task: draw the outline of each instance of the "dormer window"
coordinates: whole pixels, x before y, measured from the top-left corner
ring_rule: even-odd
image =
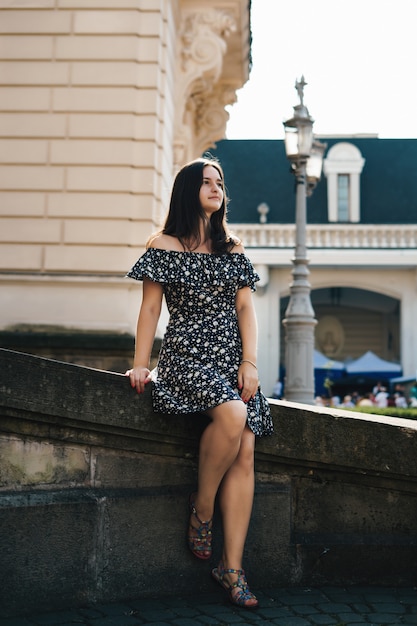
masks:
[[[341,142],[331,147],[323,164],[324,173],[327,177],[328,195],[328,216],[329,222],[360,222],[360,176],[365,162],[358,148],[352,144],[345,142]]]

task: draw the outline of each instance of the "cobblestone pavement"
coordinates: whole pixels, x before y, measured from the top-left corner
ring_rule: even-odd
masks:
[[[376,626],[408,624],[417,624],[417,588],[392,588],[354,587],[348,588],[322,587],[317,589],[302,588],[255,590],[262,606],[255,611],[239,609],[231,605],[221,591],[200,595],[136,600],[123,603],[102,604],[51,613],[45,613],[22,617],[0,619],[0,626],[67,626],[77,624],[92,626],[135,626],[151,624],[155,626],[235,626],[272,624],[279,626],[361,626],[365,624]]]

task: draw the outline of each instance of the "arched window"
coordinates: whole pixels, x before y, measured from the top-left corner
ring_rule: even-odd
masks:
[[[340,142],[331,147],[324,162],[323,167],[324,174],[327,178],[328,194],[328,216],[329,222],[360,222],[360,177],[365,161],[357,147],[347,142]]]

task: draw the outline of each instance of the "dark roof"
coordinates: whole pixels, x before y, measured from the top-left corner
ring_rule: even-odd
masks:
[[[268,223],[293,223],[295,218],[295,199],[294,178],[287,160],[283,140],[222,140],[209,152],[219,159],[224,169],[226,184],[230,199],[228,220],[232,223],[260,223],[257,208],[262,202],[269,206]],[[357,146],[366,162],[360,177],[361,203],[361,224],[417,224],[417,139],[380,139],[376,137],[343,137],[319,138],[327,143],[327,150],[335,144],[345,141]],[[323,176],[312,196],[307,200],[308,222],[313,224],[328,223],[327,200],[327,179]]]

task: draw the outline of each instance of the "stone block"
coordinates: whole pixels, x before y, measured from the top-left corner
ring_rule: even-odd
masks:
[[[69,115],[69,128],[68,133],[71,138],[104,138],[124,139],[143,138],[136,133],[136,116],[131,113],[118,114],[116,113],[98,113],[93,116],[89,114],[78,113]],[[153,139],[154,135],[148,136],[143,136],[144,139]]]
[[[56,58],[66,60],[140,60],[138,53],[138,41],[136,36],[131,36],[127,35],[123,37],[113,36],[86,36],[56,37]]]
[[[2,218],[0,222],[1,226],[0,235],[0,241],[7,243],[42,243],[46,242],[50,243],[54,242],[59,243],[61,235],[61,223],[57,220],[48,220],[33,218]]]
[[[64,169],[59,167],[19,165],[21,166],[9,165],[3,165],[0,171],[0,187],[5,190],[15,190],[19,191],[24,190],[55,190],[62,189],[64,185]]]
[[[36,36],[36,37],[28,35],[21,36],[15,35],[9,36],[7,35],[2,37],[2,48],[1,55],[3,59],[15,60],[20,59],[35,60],[46,59],[50,60],[53,56],[53,38],[50,36]]]
[[[143,63],[155,63],[159,65],[162,70],[165,66],[163,61],[164,57],[164,47],[162,46],[160,41],[152,36],[148,37],[142,35],[137,41],[137,46],[136,59]]]
[[[74,277],[72,281],[68,280],[64,283],[50,275],[48,280],[35,281],[32,293],[27,290],[27,278],[19,276],[13,281],[3,281],[1,285],[1,328],[15,329],[18,325],[27,328],[27,310],[36,319],[44,319],[42,311],[48,310],[48,322],[51,328],[61,328],[66,339],[63,343],[59,342],[56,350],[48,337],[48,333],[44,332],[35,348],[35,352],[45,357],[123,373],[130,366],[133,354],[131,349],[126,352],[121,351],[126,363],[123,367],[115,364],[119,362],[118,353],[114,356],[115,351],[110,351],[110,346],[102,345],[97,356],[95,334],[91,329],[97,329],[97,320],[101,321],[99,327],[104,335],[108,335],[108,329],[115,329],[116,333],[133,335],[136,324],[139,294],[134,292],[130,282],[140,290],[140,284],[123,278],[125,273],[133,263],[129,257],[129,262],[119,276],[105,279],[102,274],[98,277]],[[25,352],[33,352],[32,346],[38,335],[32,331],[30,335],[32,343],[27,342],[14,344],[16,349]],[[82,341],[75,342],[73,333],[68,332],[74,326],[81,329]],[[82,285],[82,306],[80,306],[80,285]],[[29,267],[25,263],[21,271],[29,271]],[[13,334],[18,339],[19,334],[16,329]],[[84,361],[82,354],[87,355]]]
[[[0,245],[0,267],[2,270],[17,271],[28,271],[41,270],[42,266],[42,246],[38,245],[1,244]],[[4,315],[4,302],[2,314]],[[11,320],[10,323],[11,323],[16,320]]]
[[[90,479],[90,467],[89,452],[85,447],[64,445],[53,442],[35,440],[30,438],[22,439],[10,436],[0,435],[0,453],[1,459],[0,490],[15,490],[25,486],[35,487],[49,485],[88,486]]]
[[[134,172],[129,166],[119,167],[93,167],[95,166],[87,167],[75,166],[67,168],[67,188],[69,191],[126,192],[138,191],[135,184],[135,179]]]
[[[81,193],[77,192],[67,193],[59,192],[57,193],[49,193],[47,208],[48,215],[60,217],[72,217],[95,218],[116,218],[120,219],[127,218],[138,218],[140,214],[138,207],[143,199],[139,196],[126,193],[118,193],[108,194],[99,192],[93,193]],[[152,197],[147,202],[148,212]]]
[[[160,184],[160,178],[158,174],[154,169],[148,168],[141,168],[139,169],[135,169],[132,173],[132,191],[138,193],[142,193],[149,194],[152,190],[156,190],[157,195],[159,190]]]
[[[139,32],[140,14],[136,11],[122,10],[124,11],[102,11],[98,10],[94,11],[85,10],[74,13],[74,32],[77,34],[112,34],[137,35]]]
[[[70,9],[80,8],[83,9],[87,8],[90,9],[114,9],[115,5],[114,0],[57,0],[57,6],[61,8]],[[135,9],[139,10],[154,9],[155,5],[154,0],[147,1],[143,0],[118,0],[117,5],[118,9]]]
[[[137,108],[137,90],[132,88],[90,87],[84,87],[62,88],[58,87],[53,89],[52,100],[53,102],[52,106],[55,111],[106,112],[135,112]]]
[[[1,0],[0,5],[2,9],[50,9],[55,7],[53,0]]]
[[[70,33],[72,16],[69,12],[61,11],[42,11],[22,10],[10,10],[2,12],[2,18],[0,21],[0,33],[12,35],[19,34],[63,34]],[[55,8],[55,0],[44,0],[46,5],[45,8]],[[39,8],[39,1],[37,4],[37,8]]]
[[[72,63],[72,84],[76,86],[83,85],[94,86],[94,85],[103,86],[111,85],[117,87],[137,87],[141,85],[140,79],[141,73],[140,69],[142,65],[132,61],[118,61],[120,62],[109,61],[93,62],[85,61],[80,63],[76,62]]]
[[[150,228],[149,237],[152,233],[152,229],[156,231],[156,223],[162,222],[156,218],[158,207],[160,206],[160,202],[151,194],[147,194],[143,193],[136,196],[135,208],[133,218],[136,220],[142,220],[141,225],[141,229]],[[146,239],[146,235],[142,240],[142,242]],[[145,224],[144,220],[149,220]],[[155,223],[151,221],[155,219]]]
[[[0,595],[0,614],[7,615],[33,611],[45,605],[57,610],[72,605],[75,600],[79,604],[84,604],[95,599],[91,591],[101,571],[101,563],[93,546],[103,540],[99,522],[99,508],[96,501],[81,494],[70,497],[55,500],[53,495],[44,493],[34,497],[29,495],[9,496],[9,506],[3,506],[0,510],[0,552],[2,556]]]
[[[42,192],[35,192],[30,191],[26,192],[0,192],[0,215],[9,216],[40,216],[44,215],[46,202],[46,194]]]
[[[33,164],[46,163],[48,159],[48,145],[47,141],[38,139],[27,140],[21,139],[4,139],[0,144],[0,163],[11,164],[16,164],[20,163]]]
[[[104,246],[73,245],[71,246],[45,246],[45,254],[44,267],[46,271],[81,272],[95,272],[99,274],[107,273],[111,275],[117,275],[124,276],[126,272],[131,266],[131,252],[128,247],[103,245]]]
[[[16,111],[48,111],[50,99],[50,91],[49,87],[10,87],[12,86],[4,87],[0,87],[0,110],[13,112]]]
[[[65,62],[57,62],[57,63],[38,61],[29,62],[19,61],[6,61],[0,63],[0,71],[3,83],[11,85],[64,85],[69,83],[69,64]]]
[[[115,87],[132,87],[144,89],[158,88],[162,93],[161,69],[157,63],[149,63],[130,61],[125,61],[115,62],[111,61],[91,62],[85,61],[81,63],[74,62],[72,68],[71,80],[73,85],[78,86],[107,86],[111,85]]]
[[[142,63],[158,63],[161,68],[163,67],[163,48],[157,38],[143,36],[139,38],[135,35],[123,35],[123,36],[111,34],[112,35],[88,35],[56,38],[56,58],[64,60],[79,59],[77,60],[139,61]]]
[[[339,482],[320,470],[310,471],[310,476],[298,479],[297,490],[301,497],[294,510],[294,532],[307,543],[331,543],[349,539],[354,543],[366,543],[372,532],[375,518],[379,520],[378,524],[381,537],[386,536],[396,537],[400,543],[412,534],[417,516],[417,500],[409,497],[407,493],[393,493],[382,485],[374,486],[365,480],[357,481],[352,480],[350,484],[345,481]]]
[[[133,156],[132,160],[135,167],[144,168],[152,168],[159,172],[160,168],[159,158],[160,154],[158,147],[154,141],[136,141],[132,143],[132,150]]]
[[[64,137],[66,134],[66,128],[65,115],[44,113],[0,113],[0,134],[4,137]]]
[[[293,543],[291,533],[292,497],[291,481],[288,476],[282,475],[274,477],[257,474],[254,503],[244,557],[247,568],[251,573],[250,578],[253,586],[264,587],[279,587],[296,583],[296,553],[293,548]],[[258,565],[262,563],[262,568]]]
[[[159,588],[168,577],[172,591],[174,585],[179,593],[186,590],[191,585],[195,592],[207,590],[212,584],[207,573],[190,553],[186,553],[185,540],[185,530],[187,526],[187,495],[185,490],[174,490],[169,484],[166,489],[149,489],[138,498],[132,493],[133,497],[126,499],[113,499],[108,501],[107,513],[109,537],[108,554],[113,554],[115,558],[109,559],[103,571],[103,593],[113,598],[122,597],[127,598],[139,590]],[[172,576],[172,563],[184,563],[180,576]],[[138,561],[136,567],[131,557],[132,553],[137,555]],[[153,549],[153,557],[147,560],[146,556]],[[163,548],[155,551],[155,546],[163,546]]]
[[[135,96],[135,113],[142,115],[157,115],[158,119],[162,119],[161,114],[161,95],[157,89],[149,88],[142,88],[137,90]]]
[[[106,165],[133,165],[134,146],[132,141],[124,140],[106,140],[98,141],[93,139],[89,140],[75,139],[71,141],[63,140],[52,141],[50,145],[50,160],[52,164],[67,164]]]
[[[139,6],[140,10],[145,11],[155,11],[155,4],[153,0],[139,0]],[[165,17],[166,17],[167,12],[169,9],[169,4],[168,6],[162,3],[160,7],[161,14]]]
[[[75,12],[74,27],[75,34],[131,34],[141,36],[150,36],[161,37],[161,21],[159,12],[142,12],[125,10],[125,11],[86,11]]]
[[[121,454],[113,450],[98,448],[93,451],[92,464],[94,471],[92,478],[94,486],[107,489],[126,488],[140,489],[148,491],[151,489],[166,490],[167,486],[178,488],[185,484],[193,484],[196,476],[196,465],[197,445],[193,456],[185,459],[172,457],[168,458],[162,455],[140,454],[129,452]]]
[[[134,126],[134,131],[133,135],[135,139],[150,140],[154,140],[156,136],[159,145],[162,145],[160,133],[162,125],[158,119],[155,115],[139,115],[135,117]]]
[[[70,220],[65,220],[63,231],[64,244],[108,245],[133,246],[139,246],[140,242],[130,220],[111,219],[91,220],[87,219],[77,220],[74,219]]]

